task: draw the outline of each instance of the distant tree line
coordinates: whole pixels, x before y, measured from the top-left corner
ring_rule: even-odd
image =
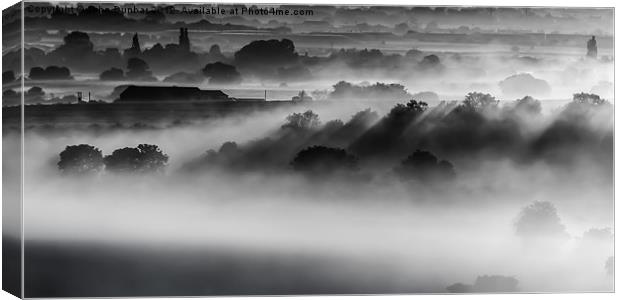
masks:
[[[520,163],[535,162],[540,160],[565,166],[576,157],[590,157],[606,166],[613,156],[611,131],[605,127],[593,128],[590,121],[592,114],[603,114],[596,118],[605,121],[610,115],[609,103],[594,94],[574,94],[574,100],[557,113],[552,121],[530,133],[523,130],[530,121],[542,120],[540,101],[527,96],[502,106],[492,95],[474,92],[466,95],[462,102],[442,103],[430,109],[426,102],[414,100],[395,105],[384,117],[369,109],[358,112],[347,121],[333,120],[323,123],[317,114],[310,110],[289,115],[281,126],[268,137],[256,139],[241,145],[231,141],[223,144],[218,150],[208,150],[202,155],[185,163],[180,169],[191,172],[213,169],[220,169],[232,172],[285,170],[289,169],[315,177],[333,174],[345,175],[366,174],[365,164],[369,162],[389,168],[392,174],[404,180],[422,182],[453,180],[456,176],[456,166],[494,157],[514,159]],[[123,148],[102,159],[101,164],[111,171],[146,172],[162,169],[168,157],[155,146],[141,145],[136,148]],[[91,170],[93,163],[77,159],[78,163],[70,163],[65,167],[65,160],[61,154],[60,169]],[[77,157],[99,157],[93,153]]]
[[[64,174],[83,175],[97,173],[104,169],[109,172],[122,173],[151,173],[163,171],[167,164],[169,157],[160,150],[157,145],[141,144],[136,147],[127,147],[114,150],[110,155],[103,156],[102,151],[94,146],[85,144],[67,146],[59,155],[58,169]],[[348,175],[359,170],[358,158],[348,153],[344,149],[321,146],[312,146],[298,152],[290,163],[293,170],[312,176],[328,176],[336,174]],[[455,175],[453,165],[446,161],[440,161],[432,154],[426,151],[416,150],[413,154],[403,160],[401,164],[395,168],[400,176],[404,179],[415,179],[421,181],[436,179],[452,179]],[[238,145],[233,142],[226,142],[218,153],[230,153],[238,151]]]
[[[389,73],[442,71],[443,67],[438,55],[429,54],[413,49],[405,55],[384,53],[377,49],[342,49],[336,50],[326,57],[312,56],[298,53],[292,40],[288,39],[255,40],[240,48],[231,55],[224,55],[217,44],[213,44],[208,52],[197,53],[193,51],[187,29],[181,28],[180,44],[166,44],[156,43],[149,48],[140,46],[140,38],[146,38],[136,33],[129,48],[108,48],[97,50],[88,33],[79,31],[72,31],[63,36],[63,43],[50,51],[46,51],[33,47],[24,50],[27,67],[34,69],[32,79],[72,79],[66,74],[69,69],[76,71],[100,72],[99,79],[107,80],[157,81],[150,71],[171,73],[164,81],[169,82],[181,81],[197,83],[203,81],[207,77],[211,83],[237,83],[242,79],[241,75],[283,82],[293,82],[321,76],[310,71],[317,66],[323,66],[319,69],[339,68],[344,65],[352,70],[384,70]],[[18,69],[21,55],[17,50],[3,55],[11,69]],[[55,70],[39,67],[59,61],[63,62],[63,67],[50,66]]]
[[[59,154],[60,158],[57,164],[60,171],[64,174],[83,175],[96,173],[105,168],[106,171],[120,173],[150,173],[163,171],[167,164],[168,160],[168,156],[161,151],[157,145],[141,144],[136,147],[127,147],[114,150],[110,155],[103,156],[102,151],[91,145],[81,144],[68,146]]]

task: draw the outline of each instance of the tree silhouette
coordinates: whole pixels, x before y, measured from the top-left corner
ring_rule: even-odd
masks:
[[[128,60],[127,65],[128,70],[126,74],[127,78],[137,80],[157,80],[152,76],[152,72],[149,69],[148,64],[144,60],[137,58],[133,57]]]
[[[491,95],[478,92],[469,92],[463,101],[463,107],[471,110],[478,111],[488,108],[496,107],[499,102]]]
[[[411,49],[407,51],[405,55],[406,58],[415,59],[416,59],[422,56],[423,54],[423,52],[417,49]]]
[[[340,81],[333,86],[333,91],[327,96],[331,99],[350,99],[361,100],[365,99],[376,100],[400,100],[398,101],[411,99],[411,95],[406,90],[404,86],[399,84],[386,84],[378,82],[371,85],[357,85],[344,81]]]
[[[516,231],[517,235],[526,238],[563,238],[568,237],[565,227],[562,223],[555,207],[552,203],[544,201],[537,201],[523,208],[515,224]]]
[[[403,144],[402,136],[405,131],[414,122],[426,111],[428,107],[427,103],[421,101],[411,100],[405,104],[400,103],[393,107],[387,115],[369,129],[350,145],[349,149],[357,155],[364,156],[390,153],[392,151],[397,151]]]
[[[154,145],[146,144],[141,144],[137,147],[140,152],[142,170],[147,172],[160,171],[166,166],[169,157],[160,150],[158,146]]]
[[[235,67],[236,66],[226,64],[219,62],[207,64],[202,70],[204,76],[209,77],[209,83],[216,84],[239,83],[241,80],[241,76]]]
[[[434,67],[439,66],[440,62],[439,56],[432,54],[431,55],[425,56],[419,64],[421,67],[426,68],[430,68]]]
[[[74,60],[76,61],[80,58],[91,56],[94,52],[93,53],[94,46],[89,37],[87,33],[82,32],[78,31],[74,31],[66,35],[63,39],[64,43],[50,53],[56,56],[62,60]]]
[[[583,93],[584,92],[580,93],[573,94],[573,102],[581,104],[587,104],[595,106],[601,105],[606,103],[606,101],[599,96],[595,94]]]
[[[428,107],[428,104],[421,101],[411,100],[404,105],[399,103],[394,107],[392,109],[387,116],[387,118],[399,122],[403,119],[407,119],[407,121],[411,121],[409,119],[417,117],[420,114],[426,111]]]
[[[105,156],[104,161],[107,170],[115,172],[153,172],[162,171],[166,165],[169,157],[161,151],[157,145],[141,144],[135,148],[127,147],[115,150],[111,155]]]
[[[283,126],[282,124],[282,129],[290,128],[296,130],[309,130],[319,128],[320,124],[319,116],[310,110],[303,113],[294,113],[286,117],[286,122]]]
[[[93,146],[85,144],[67,146],[59,155],[60,159],[57,165],[61,172],[67,174],[85,174],[97,172],[103,167],[103,159],[101,151],[97,148]]]
[[[444,160],[439,161],[436,156],[427,151],[417,150],[409,156],[395,169],[396,173],[404,179],[413,179],[421,181],[428,181],[438,179],[453,179],[455,176],[454,166],[449,162]]]
[[[550,85],[544,80],[535,78],[531,74],[527,73],[520,73],[508,77],[500,82],[499,86],[503,94],[507,96],[523,96],[526,92],[531,95],[540,96],[544,96],[550,93],[551,89]]]
[[[277,40],[273,39],[271,40],[260,40],[254,41],[243,47],[234,54],[236,62],[243,65],[275,67],[292,64],[298,61],[298,55],[295,51],[294,43],[288,39]]]
[[[139,170],[139,161],[140,153],[137,148],[126,147],[120,149],[114,150],[112,154],[105,157],[104,162],[106,166],[106,170],[117,172],[133,172]]]
[[[42,88],[37,86],[34,86],[27,90],[25,96],[30,97],[41,97],[45,95],[45,93]]]
[[[65,67],[52,66],[48,66],[48,67],[44,69],[40,67],[35,67],[31,68],[29,74],[29,78],[33,80],[43,80],[66,79],[71,79],[72,77],[69,69]]]
[[[123,70],[122,70],[118,68],[110,68],[110,69],[103,71],[100,75],[100,80],[122,80],[124,79],[124,75]]]
[[[349,172],[358,170],[357,158],[347,153],[344,149],[324,147],[325,146],[312,146],[301,151],[297,154],[291,163],[294,170],[318,175],[323,175],[338,172]]]

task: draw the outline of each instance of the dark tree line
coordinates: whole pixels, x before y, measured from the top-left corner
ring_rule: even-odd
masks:
[[[113,67],[109,69],[102,72],[99,76],[101,80],[111,80],[116,81],[125,80],[148,81],[155,81],[157,80],[153,75],[147,62],[139,58],[132,57],[128,59],[126,68],[128,69],[126,73],[121,69]]]
[[[290,167],[295,171],[314,177],[324,176],[328,178],[332,175],[352,175],[360,171],[360,158],[345,147],[368,130],[378,117],[376,113],[368,109],[352,115],[351,120],[345,123],[339,120],[335,120],[322,124],[318,115],[311,111],[300,113],[294,113],[286,117],[285,122],[275,134],[268,138],[253,141],[246,145],[240,146],[233,142],[227,142],[222,145],[219,150],[209,150],[201,157],[186,164],[184,168],[189,171],[198,171],[202,169],[217,168],[228,170],[247,171],[256,170],[261,171],[278,170],[285,170]],[[404,180],[425,181],[444,179],[449,180],[455,177],[454,167],[450,162],[438,159],[435,155],[427,151],[416,150],[394,168],[396,175]],[[425,103],[412,101],[405,105],[399,105],[392,111],[392,115],[403,115],[420,113],[427,107]]]
[[[58,168],[62,173],[80,175],[96,173],[105,167],[105,171],[124,173],[146,173],[159,172],[163,171],[167,164],[169,157],[160,150],[158,146],[147,144],[141,144],[134,148],[128,147],[115,150],[111,154],[104,157],[99,149],[93,146],[85,144],[67,146],[60,154],[60,159],[58,163]]]
[[[379,118],[376,112],[365,110],[355,114],[349,121],[333,120],[323,123],[317,114],[311,111],[290,114],[279,129],[268,137],[252,141],[244,145],[224,146],[218,151],[210,150],[201,157],[186,164],[186,169],[195,171],[204,168],[217,168],[236,171],[261,171],[284,170],[292,165],[294,169],[307,173],[314,165],[327,174],[335,170],[351,172],[361,168],[345,167],[363,162],[378,163],[387,167],[392,166],[395,174],[405,180],[428,181],[432,178],[440,180],[455,178],[455,164],[474,164],[481,159],[506,158],[522,163],[542,161],[550,163],[562,158],[560,166],[567,166],[578,157],[604,161],[611,156],[611,131],[605,127],[595,129],[589,124],[593,114],[603,114],[602,120],[609,116],[609,104],[595,95],[587,94],[576,94],[573,100],[555,115],[547,127],[537,127],[534,132],[526,132],[529,123],[543,120],[540,101],[528,96],[501,106],[493,95],[475,92],[467,94],[462,102],[443,103],[431,108],[425,102],[414,100],[394,106],[384,117]],[[305,167],[298,167],[302,157]],[[355,157],[355,163],[345,157]],[[561,150],[564,156],[554,155]],[[579,151],[587,148],[586,152]]]
[[[53,66],[49,66],[45,68],[39,67],[35,67],[31,68],[29,74],[28,78],[32,80],[55,80],[72,79],[70,70],[66,67]]]
[[[289,115],[278,129],[268,136],[240,145],[229,141],[216,150],[209,150],[201,156],[186,163],[182,168],[187,171],[197,171],[215,168],[234,172],[255,171],[263,172],[284,171],[289,168],[306,174],[315,173],[364,173],[362,165],[381,165],[402,179],[416,181],[449,180],[455,177],[455,165],[474,164],[480,159],[507,158],[520,162],[537,161],[553,162],[560,159],[560,166],[566,166],[577,157],[584,158],[592,157],[597,161],[604,162],[612,157],[612,131],[606,127],[595,128],[590,125],[594,114],[604,122],[610,115],[609,103],[593,94],[576,94],[573,101],[556,113],[546,127],[537,127],[535,132],[524,132],[526,123],[542,119],[540,102],[528,96],[502,106],[492,95],[480,93],[469,93],[462,102],[442,103],[430,109],[425,102],[414,100],[396,105],[382,118],[369,109],[358,112],[347,121],[335,120],[323,122],[315,112],[309,111]],[[106,169],[114,171],[148,171],[162,169],[168,157],[151,147],[140,146],[136,148],[119,149],[103,159]]]
[[[305,173],[312,176],[323,176],[335,174],[350,174],[360,170],[358,158],[343,149],[320,146],[312,146],[297,153],[291,163],[294,170]],[[451,180],[455,178],[456,174],[453,165],[449,162],[445,160],[438,160],[436,156],[430,152],[417,149],[393,169],[397,176],[406,181],[411,180],[419,182],[432,182],[436,180]]]
[[[435,179],[441,180],[444,179],[453,179],[456,175],[453,164],[445,160],[438,160],[436,156],[428,151],[416,150],[415,152],[402,161],[401,165],[395,168],[395,170],[398,175],[405,179],[412,179],[420,181],[425,181]]]
[[[320,175],[331,174],[337,172],[351,172],[359,170],[358,159],[354,156],[348,153],[343,149],[324,147],[326,146],[313,146],[299,152],[294,158],[291,163],[294,170],[308,173],[314,175]]]

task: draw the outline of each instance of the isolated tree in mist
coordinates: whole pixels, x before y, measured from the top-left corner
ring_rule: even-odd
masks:
[[[328,98],[337,100],[350,99],[358,100],[363,99],[376,101],[377,100],[389,100],[391,101],[396,100],[403,101],[411,98],[404,85],[393,83],[388,84],[377,82],[371,85],[357,85],[344,81],[340,81],[333,86],[333,91],[329,93]]]
[[[234,54],[236,64],[243,67],[259,68],[256,70],[271,69],[297,63],[299,57],[295,50],[294,42],[288,39],[277,40],[273,39],[269,40],[259,40],[253,41],[243,47]]]
[[[312,146],[301,151],[297,154],[291,163],[294,170],[317,175],[323,175],[338,172],[349,172],[358,170],[357,159],[355,156],[349,154],[343,149],[326,147],[324,146]]]
[[[544,80],[536,78],[528,73],[520,73],[508,77],[500,82],[499,81],[499,86],[503,94],[507,96],[523,96],[524,92],[526,92],[531,95],[542,96],[548,95],[551,91],[551,86]]]
[[[320,124],[319,116],[312,111],[309,110],[303,113],[294,113],[286,117],[286,124],[282,125],[282,129],[290,128],[296,130],[308,130],[315,129],[319,127],[321,123]]]
[[[423,52],[419,50],[414,48],[415,49],[411,49],[406,52],[405,57],[411,59],[417,59],[423,55]]]
[[[341,98],[350,95],[355,95],[355,94],[360,92],[362,88],[359,86],[353,84],[346,81],[340,81],[333,85],[333,91],[329,94],[330,98]]]
[[[115,172],[153,172],[162,171],[165,167],[169,157],[161,151],[157,145],[141,144],[135,148],[127,147],[115,150],[111,155],[105,156],[104,161],[107,170]]]
[[[437,157],[428,151],[417,150],[409,156],[404,160],[403,160],[399,166],[395,168],[395,172],[404,179],[413,179],[423,181],[447,179],[453,179],[455,176],[454,166],[449,162],[444,160],[438,160]]]
[[[573,94],[573,101],[574,103],[583,104],[587,104],[595,106],[602,105],[606,103],[606,101],[599,96],[595,94],[585,93],[581,92],[583,93],[579,93]]]
[[[57,164],[60,171],[66,174],[84,174],[98,172],[103,166],[103,159],[102,152],[97,148],[93,146],[85,144],[76,145],[68,146],[59,154],[60,158],[59,162]]]
[[[581,93],[577,93],[573,95],[573,101],[566,105],[561,115],[564,121],[570,122],[572,124],[585,123],[594,118],[600,120],[606,118],[613,120],[613,109],[609,102],[595,94],[585,93]],[[591,114],[599,114],[595,117]],[[600,115],[601,112],[607,115]]]
[[[144,60],[137,58],[130,58],[127,63],[128,75],[132,75],[132,77],[134,76],[141,75],[149,70],[149,66],[148,65]]]
[[[150,69],[148,65],[144,60],[137,58],[133,57],[128,60],[127,65],[127,71],[126,75],[128,79],[139,80],[157,80],[152,76],[152,72],[148,69]]]
[[[99,76],[100,80],[123,80],[124,78],[124,74],[123,70],[114,67],[109,69],[102,72]]]
[[[433,54],[427,56],[425,56],[420,63],[419,62],[420,67],[426,68],[430,68],[439,66],[440,64],[440,60],[438,56]]]
[[[230,65],[219,62],[215,62],[206,65],[202,70],[203,75],[209,78],[209,83],[216,84],[221,83],[219,84],[237,83],[241,82],[241,75],[233,65]]]
[[[45,93],[41,87],[35,86],[27,90],[25,94],[26,97],[41,97],[45,95]]]
[[[466,96],[462,104],[465,108],[477,111],[486,109],[487,108],[497,107],[499,101],[495,99],[492,95],[478,92],[469,92]]]
[[[569,236],[564,225],[563,225],[555,207],[552,203],[544,201],[536,201],[522,209],[518,218],[515,224],[516,234],[525,238],[565,238]]]

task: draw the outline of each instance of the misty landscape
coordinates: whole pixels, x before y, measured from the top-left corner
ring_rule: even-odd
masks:
[[[19,211],[19,176],[23,171],[24,283],[25,297],[63,297],[447,293],[612,292],[614,288],[613,138],[614,102],[613,8],[557,8],[232,5],[93,3],[26,3],[23,10],[24,49],[21,45],[21,14],[16,5],[3,11],[3,153],[4,187],[5,211]],[[4,246],[19,245],[19,228],[4,225]]]

